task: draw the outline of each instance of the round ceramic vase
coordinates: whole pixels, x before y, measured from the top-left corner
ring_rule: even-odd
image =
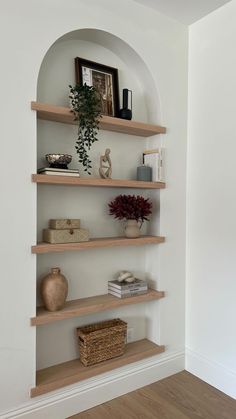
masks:
[[[64,275],[61,274],[59,268],[52,268],[50,273],[43,278],[41,284],[41,295],[44,305],[47,310],[52,312],[57,311],[63,308],[68,294],[68,282]]]
[[[137,167],[137,180],[142,181],[152,181],[152,168],[148,166],[144,165]]]
[[[140,228],[137,221],[132,219],[126,221],[125,232],[125,236],[128,238],[136,238],[140,236]]]

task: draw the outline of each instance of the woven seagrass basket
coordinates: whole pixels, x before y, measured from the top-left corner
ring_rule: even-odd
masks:
[[[112,358],[117,357],[123,354],[125,349],[125,345],[127,330],[127,323],[119,319],[111,320],[89,325],[84,327],[77,328],[77,333],[79,340],[80,359],[84,366],[93,365]]]

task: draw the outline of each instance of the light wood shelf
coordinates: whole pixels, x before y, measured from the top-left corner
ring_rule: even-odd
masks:
[[[37,307],[37,313],[36,317],[31,318],[31,325],[34,326],[43,325],[54,322],[99,312],[116,309],[123,306],[142,303],[157,300],[164,297],[164,292],[155,290],[149,289],[146,294],[121,299],[108,294],[69,301],[68,301],[63,309],[59,311],[54,312],[50,312],[46,310],[42,307]]]
[[[112,247],[123,246],[135,246],[155,244],[159,244],[164,242],[165,238],[161,236],[141,236],[138,238],[114,237],[95,238],[88,240],[90,241],[75,243],[53,244],[43,242],[38,244],[31,247],[33,254],[39,254],[57,252],[71,251],[91,249],[100,248]]]
[[[31,397],[38,396],[78,382],[112,370],[143,359],[157,355],[165,351],[165,347],[157,345],[146,339],[138,341],[126,345],[125,354],[119,357],[106,361],[105,361],[93,366],[84,367],[79,359],[70,361],[37,371],[36,380],[36,387],[31,389]]]
[[[157,134],[166,133],[166,128],[161,126],[152,124],[135,121],[131,121],[113,117],[103,115],[101,119],[100,124],[100,129],[121,133],[144,137],[149,137]],[[46,120],[51,121],[69,124],[77,124],[72,113],[69,108],[36,102],[31,102],[31,109],[37,111],[37,115],[38,119]]]
[[[36,397],[61,388],[129,364],[150,357],[155,356],[165,351],[165,347],[157,345],[146,339],[126,344],[125,355],[88,367],[84,367],[79,359],[70,361],[37,371],[36,376],[36,386],[31,389],[31,397]],[[49,312],[40,306],[37,310],[36,317],[31,318],[31,325],[36,326],[72,318],[114,309],[124,306],[157,300],[164,297],[164,292],[149,289],[146,294],[136,296],[124,299],[119,299],[109,294],[68,301],[63,309],[57,312]],[[32,253],[37,254],[56,252],[73,251],[122,246],[137,246],[164,243],[165,237],[148,235],[133,239],[129,239],[125,237],[112,237],[94,238],[86,242],[59,244],[39,243],[32,247]],[[146,182],[133,180],[84,178],[61,176],[53,176],[38,174],[32,174],[32,181],[39,184],[64,185],[91,187],[150,189],[165,189],[165,182]],[[147,137],[166,133],[166,127],[136,121],[132,121],[106,116],[102,116],[99,129],[141,137]],[[31,102],[31,109],[37,112],[37,119],[74,125],[78,124],[69,108],[36,102]]]
[[[86,178],[80,178],[72,176],[53,175],[33,174],[32,177],[32,181],[39,184],[64,185],[74,186],[89,187],[100,187],[123,188],[148,189],[165,189],[165,182],[150,182],[133,180],[113,179]]]

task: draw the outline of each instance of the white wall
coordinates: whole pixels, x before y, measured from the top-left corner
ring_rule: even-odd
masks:
[[[193,373],[232,396],[236,398],[236,348],[235,329],[236,307],[235,301],[236,289],[235,245],[236,229],[235,215],[236,211],[235,185],[236,181],[235,159],[236,153],[235,105],[236,85],[236,57],[235,53],[236,33],[235,21],[236,11],[236,1],[233,1],[190,27],[189,60],[189,119],[188,164],[187,221],[187,309],[186,313],[187,337],[187,368]]]
[[[1,71],[0,86],[3,113],[1,124],[2,151],[3,155],[1,185],[2,196],[1,207],[1,272],[2,276],[1,331],[0,349],[1,357],[1,379],[0,406],[1,412],[13,411],[3,417],[16,417],[16,410],[21,406],[23,410],[38,409],[51,402],[50,419],[59,419],[89,407],[93,403],[110,398],[157,379],[167,373],[173,373],[183,366],[181,358],[177,358],[184,347],[184,293],[185,271],[185,215],[187,80],[187,29],[181,25],[130,1],[112,2],[108,0],[95,1],[75,0],[43,0],[39,2],[6,0],[1,2],[0,30],[1,48]],[[42,60],[51,45],[64,34],[81,28],[98,28],[112,33],[126,42],[142,57],[152,76],[160,97],[161,111],[155,119],[168,127],[168,132],[163,139],[167,152],[167,189],[161,192],[160,211],[161,217],[160,226],[154,226],[168,239],[159,252],[151,251],[152,256],[147,262],[148,270],[157,275],[158,287],[167,291],[167,298],[156,308],[147,311],[147,321],[155,316],[156,328],[149,331],[162,344],[167,344],[167,353],[148,362],[132,366],[123,369],[118,382],[108,387],[101,397],[87,397],[83,385],[72,386],[73,395],[81,394],[80,402],[76,404],[70,392],[70,399],[65,400],[70,389],[63,389],[55,394],[37,398],[34,402],[29,399],[29,389],[35,385],[36,349],[35,328],[30,327],[29,319],[35,313],[36,301],[36,255],[31,255],[30,247],[36,240],[36,186],[30,182],[30,174],[36,172],[36,114],[30,110],[30,101],[36,99],[37,78]],[[102,386],[102,378],[88,381],[85,385],[95,389],[99,382]],[[106,378],[107,384],[111,378],[116,374],[109,374]],[[139,367],[143,372],[135,378]],[[156,364],[162,359],[159,371]],[[51,342],[47,350],[52,351]],[[35,410],[31,417],[36,418]]]

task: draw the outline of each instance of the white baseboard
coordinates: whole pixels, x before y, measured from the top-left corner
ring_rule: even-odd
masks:
[[[210,360],[198,353],[186,347],[186,360],[185,369],[194,375],[216,388],[233,398],[236,399],[236,374],[232,371],[228,370],[224,367]]]
[[[183,370],[185,363],[185,355],[183,351],[177,353],[168,355],[163,354],[162,356],[154,357],[148,359],[113,371],[85,381],[74,386],[70,386],[60,391],[54,392],[42,398],[37,398],[19,409],[7,412],[0,418],[5,419],[64,419],[70,416],[83,411],[137,389]]]

